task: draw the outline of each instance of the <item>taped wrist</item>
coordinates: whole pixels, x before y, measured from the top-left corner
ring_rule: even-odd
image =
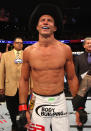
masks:
[[[20,104],[19,107],[19,111],[26,111],[27,109],[27,104]]]
[[[77,110],[77,111],[81,110],[85,110],[84,109],[83,107],[79,107]]]
[[[76,95],[72,100],[73,110],[77,110],[76,111],[80,108],[83,108],[84,110],[85,106],[85,102],[86,102],[85,98],[78,95]]]
[[[24,127],[27,123],[26,114],[27,108],[27,104],[20,104],[19,107],[19,114],[16,118],[17,126],[18,129],[24,128]]]

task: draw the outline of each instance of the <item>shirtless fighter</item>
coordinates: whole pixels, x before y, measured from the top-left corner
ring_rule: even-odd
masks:
[[[69,131],[69,124],[67,108],[65,96],[64,91],[64,76],[65,72],[67,73],[67,77],[70,89],[72,96],[76,96],[79,86],[78,80],[75,73],[73,61],[71,48],[67,45],[62,43],[59,41],[54,37],[54,33],[56,33],[56,31],[60,29],[61,25],[60,14],[58,8],[55,7],[57,6],[52,5],[48,5],[44,4],[39,6],[38,7],[34,13],[33,11],[33,16],[31,20],[31,29],[34,24],[35,23],[32,23],[33,18],[36,19],[37,17],[37,25],[35,25],[36,29],[38,32],[39,38],[38,42],[37,42],[31,46],[26,47],[24,51],[23,58],[23,63],[21,73],[19,92],[19,103],[20,101],[19,109],[20,113],[19,114],[20,118],[19,119],[22,126],[26,123],[26,119],[29,124],[28,127],[27,125],[28,131],[33,131],[31,130],[38,131],[36,130],[46,131],[50,131],[50,124],[52,127],[52,131]],[[35,103],[32,114],[30,121],[30,114],[27,110],[26,101],[27,103],[28,89],[30,73],[31,72],[33,83],[33,96],[35,96]]]

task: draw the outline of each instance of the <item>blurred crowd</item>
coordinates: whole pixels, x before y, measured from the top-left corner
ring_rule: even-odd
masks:
[[[25,17],[23,18],[24,17],[19,18],[21,17],[15,13],[15,11],[10,10],[6,8],[0,8],[0,39],[6,39],[10,40],[15,38],[17,33],[18,34],[22,36],[20,37],[22,37],[27,40],[27,39],[34,40],[32,39],[36,40],[36,38],[31,38],[31,37],[28,32],[29,30],[28,31],[28,18],[29,16],[27,15],[28,13],[26,15],[26,20],[25,19]],[[60,35],[60,39],[68,40],[75,39],[82,39],[86,37],[86,36],[90,36],[90,31],[83,31],[83,27],[82,29],[80,25],[79,27],[79,9],[75,10],[65,10],[63,13],[63,31],[61,37]],[[27,21],[27,22],[26,22],[24,21]]]

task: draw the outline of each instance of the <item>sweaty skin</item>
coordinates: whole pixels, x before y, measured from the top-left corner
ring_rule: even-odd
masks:
[[[54,41],[56,42],[47,47],[41,46],[37,43],[32,46],[27,47],[24,52],[24,56],[22,70],[23,70],[22,75],[24,75],[24,78],[26,81],[29,76],[31,71],[31,73],[33,82],[33,91],[38,94],[43,95],[53,95],[58,93],[64,90],[64,73],[66,69],[69,85],[70,83],[70,89],[74,97],[78,88],[78,83],[77,79],[75,75],[74,69],[74,65],[72,59],[72,54],[71,50],[68,46],[64,44],[59,42],[60,41]],[[72,88],[75,87],[77,88]],[[72,82],[73,81],[75,82]],[[22,86],[23,88],[23,85]]]
[[[56,43],[55,44],[48,47],[39,47],[39,45],[37,42],[36,45],[32,48],[30,52],[31,52],[30,55],[29,60],[30,58],[29,64],[31,65],[32,62],[31,70],[32,69],[33,88],[33,91],[39,94],[44,95],[51,95],[56,94],[62,91],[63,91],[64,85],[64,65],[66,60],[63,49],[61,49],[61,47],[64,48],[62,44]],[[42,88],[42,93],[41,91]]]
[[[54,19],[49,15],[42,15],[39,19],[38,23],[36,27],[36,28],[39,33],[39,41],[31,46],[26,47],[23,53],[23,62],[21,72],[20,84],[19,89],[19,102],[20,104],[28,102],[27,101],[29,80],[30,77],[32,77],[33,85],[33,89],[31,90],[40,95],[43,95],[48,96],[57,94],[64,90],[64,77],[65,73],[66,73],[70,91],[71,91],[72,96],[74,96],[77,94],[79,86],[78,80],[76,76],[74,67],[72,53],[71,48],[67,45],[62,43],[55,39],[54,34],[54,33],[57,29],[55,25]],[[30,117],[30,115],[27,110],[26,115],[28,123],[30,123],[31,122]]]

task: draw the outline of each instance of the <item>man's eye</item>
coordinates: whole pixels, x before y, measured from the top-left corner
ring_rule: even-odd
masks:
[[[48,21],[53,21],[49,19],[48,19]]]
[[[44,19],[40,20],[42,21],[46,20]]]

